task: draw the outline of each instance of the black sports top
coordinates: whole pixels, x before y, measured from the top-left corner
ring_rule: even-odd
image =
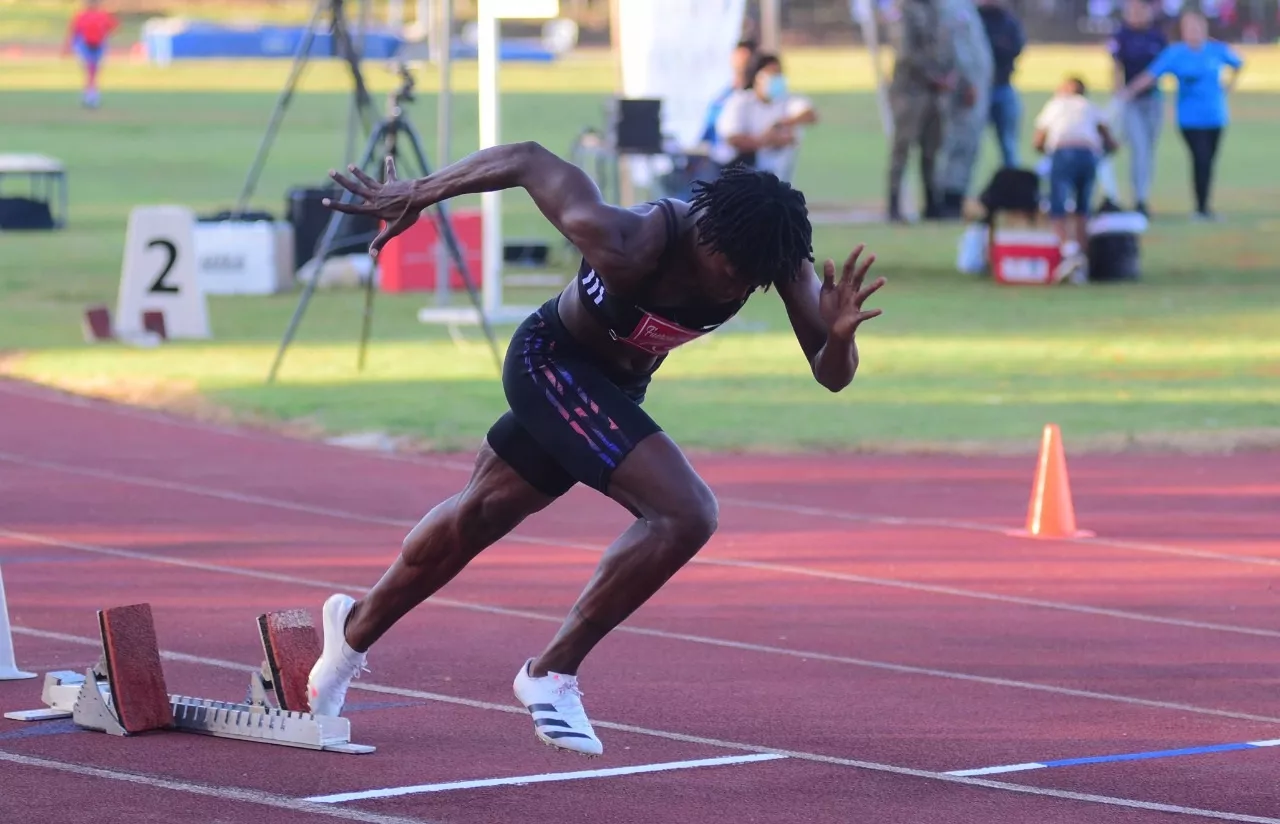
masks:
[[[599,276],[584,258],[576,278],[579,297],[590,312],[606,326],[611,337],[653,355],[662,355],[685,343],[715,330],[734,316],[748,299],[709,306],[687,307],[657,307],[645,308],[608,292]],[[657,265],[641,286],[641,295],[646,294],[661,274],[675,249],[679,231],[675,209],[667,199],[656,201],[663,212],[667,232],[666,245]]]

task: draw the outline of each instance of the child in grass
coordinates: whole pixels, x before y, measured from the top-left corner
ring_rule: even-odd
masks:
[[[1083,281],[1086,258],[1083,250],[1087,247],[1086,227],[1100,158],[1115,151],[1117,144],[1106,125],[1102,111],[1088,99],[1084,82],[1079,77],[1069,77],[1060,87],[1035,120],[1035,148],[1050,158],[1050,220],[1061,244],[1063,260],[1055,273],[1055,280],[1059,282],[1070,277],[1075,281]],[[1069,197],[1075,200],[1074,214],[1069,216],[1065,206]]]
[[[100,65],[106,50],[108,37],[118,27],[118,21],[111,13],[101,8],[100,0],[87,0],[85,7],[79,11],[71,21],[63,54],[69,54],[74,48],[85,65],[85,86],[82,99],[84,106],[96,108],[100,101],[97,79]]]

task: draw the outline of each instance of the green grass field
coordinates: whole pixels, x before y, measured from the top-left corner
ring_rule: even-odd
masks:
[[[1153,229],[1144,240],[1145,277],[1140,283],[1060,289],[1004,288],[953,271],[958,227],[820,226],[815,230],[818,256],[839,258],[856,242],[868,243],[889,283],[878,302],[887,312],[863,330],[861,371],[852,388],[833,396],[813,383],[773,293],[755,298],[734,327],[676,353],[659,373],[645,406],[684,444],[723,449],[858,448],[1032,448],[1045,421],[1060,423],[1072,448],[1159,444],[1212,447],[1280,438],[1280,282],[1277,277],[1280,186],[1269,151],[1280,123],[1280,59],[1272,48],[1245,51],[1247,64],[1220,164],[1217,205],[1227,220],[1217,225],[1192,224],[1184,149],[1172,127],[1161,144]],[[127,213],[137,203],[182,203],[204,212],[234,203],[288,63],[184,64],[162,70],[118,60],[105,70],[103,109],[89,113],[78,106],[76,68],[67,62],[5,62],[0,77],[0,151],[42,151],[67,161],[73,194],[71,229],[61,232],[0,235],[0,349],[5,373],[84,392],[331,433],[381,429],[433,448],[470,448],[505,405],[488,349],[475,331],[461,345],[414,317],[431,296],[378,296],[370,360],[363,375],[354,369],[362,295],[348,291],[318,292],[276,386],[263,381],[298,295],[209,299],[215,340],[144,350],[82,343],[79,313],[91,302],[114,304]],[[812,203],[880,208],[886,156],[865,53],[806,51],[787,57],[793,85],[814,96],[824,122],[809,133],[797,179]],[[561,65],[504,67],[503,129],[506,139],[534,139],[564,153],[581,127],[598,124],[612,74],[607,59],[587,54]],[[258,189],[257,204],[280,213],[287,187],[319,182],[342,154],[347,104],[338,67],[316,63],[288,114]],[[1107,67],[1100,53],[1048,47],[1031,51],[1022,70],[1029,119],[1064,72],[1077,71],[1104,87]],[[477,146],[473,65],[457,72],[455,152]],[[552,232],[520,191],[505,198],[508,233],[553,239]],[[412,114],[433,153],[434,75],[424,68]],[[393,82],[382,66],[367,67],[379,95]],[[988,145],[975,181],[984,181],[993,169],[994,145]],[[541,302],[549,291],[514,292],[513,302]],[[560,259],[555,270],[567,276],[575,261]]]

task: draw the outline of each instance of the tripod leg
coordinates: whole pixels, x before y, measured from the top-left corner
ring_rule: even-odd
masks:
[[[362,322],[361,338],[358,351],[357,372],[363,372],[368,341],[370,336],[372,320],[375,282],[378,269],[376,262],[365,284],[365,298]]]
[[[294,335],[319,280],[319,265],[315,275],[305,286],[298,304],[279,347],[268,376],[267,383],[273,383],[286,350]],[[334,211],[318,244],[314,259],[322,266],[332,248],[345,215],[340,212]],[[369,139],[361,165],[362,168],[368,168],[377,151],[382,136],[380,128]],[[349,203],[355,197],[344,188],[338,202]]]
[[[327,0],[317,0],[311,19],[308,23],[294,58],[290,74],[273,110],[266,132],[261,140],[235,209],[235,214],[242,214],[247,206],[262,170],[268,152],[308,59],[314,42],[314,30]]]
[[[335,14],[333,24],[333,41],[339,55],[347,64],[350,71],[354,88],[354,103],[361,116],[367,134],[373,130],[375,117],[374,105],[360,66],[361,54],[357,49],[342,14]]]
[[[497,370],[502,373],[502,360],[492,328],[484,311],[483,305],[453,230],[443,203],[439,203],[434,206],[435,219],[439,236],[443,240],[454,263],[462,277],[470,297],[476,309],[481,326],[489,342]],[[419,166],[426,175],[430,168],[418,137],[411,124],[405,123],[401,126],[407,135]],[[447,272],[437,273],[439,277],[447,277]]]

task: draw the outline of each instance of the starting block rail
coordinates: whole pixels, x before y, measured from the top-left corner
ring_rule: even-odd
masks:
[[[261,670],[252,674],[247,702],[241,703],[163,693],[164,683],[149,605],[143,604],[98,612],[103,638],[103,662],[83,672],[57,671],[47,673],[42,686],[43,708],[6,713],[6,719],[31,722],[70,718],[81,728],[124,737],[158,729],[322,751],[356,754],[375,752],[375,747],[350,742],[350,720],[342,717],[317,715],[305,710],[307,672],[322,648],[309,614],[303,609],[263,615],[258,620],[266,658]],[[157,707],[156,689],[160,687],[163,704]],[[142,718],[130,727],[123,719]],[[116,650],[125,638],[129,648]]]

